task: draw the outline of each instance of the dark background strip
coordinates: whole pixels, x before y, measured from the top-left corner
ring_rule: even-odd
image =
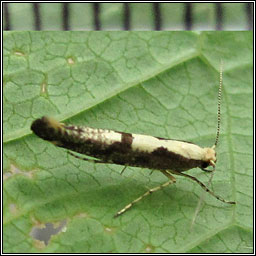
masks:
[[[4,11],[5,26],[4,30],[11,30],[10,19],[8,4],[9,3],[3,3]]]
[[[129,3],[123,3],[123,16],[124,30],[130,30],[130,8]]]
[[[33,3],[33,7],[34,19],[34,24],[35,30],[41,30],[41,25],[40,10],[40,3]]]
[[[62,16],[63,20],[63,30],[68,30],[70,29],[69,22],[69,3],[63,3],[63,18]]]
[[[216,30],[222,30],[223,24],[223,11],[221,3],[216,3],[216,17],[215,15],[216,19],[215,17],[216,21]]]
[[[252,19],[252,15],[253,5],[252,3],[247,3],[244,5],[246,5],[245,7],[247,16],[248,24],[247,30],[248,28],[248,30],[252,30],[253,26],[252,28],[252,21],[253,23]]]
[[[98,3],[93,3],[94,19],[94,28],[95,30],[99,30],[101,29],[100,18],[100,4]]]
[[[185,10],[184,15],[185,15],[184,19],[185,25],[185,30],[191,30],[192,28],[192,4],[190,3],[185,3]]]
[[[159,3],[153,3],[153,10],[155,21],[155,26],[154,30],[161,30],[162,25],[161,14],[161,4]]]

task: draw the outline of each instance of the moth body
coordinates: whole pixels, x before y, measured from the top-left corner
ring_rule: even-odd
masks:
[[[134,134],[103,129],[97,129],[83,126],[65,125],[47,117],[43,117],[34,121],[31,127],[34,133],[43,139],[51,142],[57,146],[62,147],[89,156],[94,157],[106,163],[111,163],[128,166],[140,167],[158,170],[171,170],[181,172],[197,167],[201,168],[205,168],[210,165],[214,166],[216,161],[216,156],[214,148],[202,148],[192,143],[182,141],[160,138],[146,135]]]

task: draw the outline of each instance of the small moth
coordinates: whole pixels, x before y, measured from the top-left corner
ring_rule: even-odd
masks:
[[[176,182],[175,178],[172,174],[184,176],[198,183],[205,191],[209,193],[217,199],[225,203],[232,204],[236,202],[226,200],[216,195],[201,182],[197,178],[184,173],[187,170],[197,167],[204,171],[211,172],[215,170],[216,158],[216,153],[215,149],[218,142],[220,127],[220,108],[222,80],[222,70],[220,73],[220,82],[218,100],[218,119],[217,132],[215,144],[211,147],[202,148],[195,144],[188,142],[157,137],[145,135],[135,134],[111,130],[64,124],[45,116],[34,121],[31,126],[31,130],[39,137],[52,143],[57,146],[95,158],[96,159],[83,158],[70,152],[67,152],[76,158],[95,163],[106,163],[122,165],[124,166],[122,173],[127,166],[148,168],[153,170],[157,170],[161,172],[168,178],[167,182],[149,190],[145,193],[127,205],[115,214],[116,217],[122,214],[136,203],[146,196],[171,184]],[[213,169],[205,169],[210,166]]]

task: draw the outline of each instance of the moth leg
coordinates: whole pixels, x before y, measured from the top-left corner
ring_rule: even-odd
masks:
[[[216,194],[205,186],[207,185],[205,185],[195,177],[189,175],[184,173],[173,171],[172,172],[177,175],[184,176],[196,182],[207,192],[217,199],[223,202],[224,203],[232,204],[236,204],[236,202],[232,201],[228,201],[224,199],[217,195],[214,195]]]
[[[78,159],[79,159],[93,163],[106,163],[106,162],[98,160],[90,159],[85,157],[81,157],[72,153],[73,152],[67,151],[67,153]]]
[[[120,174],[121,176],[127,167],[126,165],[122,170]]]
[[[171,175],[171,173],[167,170],[163,171],[160,171],[167,177],[169,177],[167,178],[173,181],[174,184],[176,181],[175,177]]]
[[[203,171],[208,172],[213,172],[214,170],[215,169],[210,170],[212,169],[209,170],[204,168],[199,168]]]
[[[149,195],[154,192],[159,190],[171,184],[176,182],[176,180],[171,174],[166,171],[160,171],[170,179],[168,181],[162,184],[161,185],[156,187],[149,190],[139,197],[127,205],[122,209],[115,214],[114,217],[118,217],[119,216],[125,212],[129,209],[136,203],[148,195]]]

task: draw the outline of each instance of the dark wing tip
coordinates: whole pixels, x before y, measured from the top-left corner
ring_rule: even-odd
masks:
[[[52,141],[56,140],[56,135],[61,127],[61,124],[54,120],[46,116],[42,116],[44,117],[35,120],[31,125],[31,130],[39,137],[46,140]]]

